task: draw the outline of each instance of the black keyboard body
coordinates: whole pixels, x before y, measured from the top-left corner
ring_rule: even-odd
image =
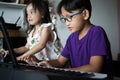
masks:
[[[43,67],[31,66],[27,64],[19,64],[19,67],[18,68],[14,68],[12,64],[7,64],[3,63],[5,64],[0,64],[0,80],[109,80],[106,78],[101,78],[103,79],[97,78],[91,78],[95,76],[95,74],[94,73],[90,73],[77,71],[72,71],[59,68],[49,68]]]

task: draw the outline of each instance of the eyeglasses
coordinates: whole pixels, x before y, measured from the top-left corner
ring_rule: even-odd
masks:
[[[62,16],[61,15],[60,21],[64,23],[67,22],[65,21],[71,22],[73,17],[77,15],[82,13],[84,9],[81,9],[80,11],[71,15],[67,18],[65,18]]]

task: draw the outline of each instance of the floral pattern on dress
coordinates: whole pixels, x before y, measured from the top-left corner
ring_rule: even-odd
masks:
[[[46,47],[39,52],[35,54],[35,57],[40,60],[44,60],[57,59],[61,52],[63,48],[61,43],[60,42],[60,41],[55,38],[56,39],[52,42],[47,42]],[[48,23],[46,24],[42,24],[38,30],[38,31],[35,35],[34,33],[34,37],[33,35],[32,37],[33,29],[28,36],[27,41],[29,45],[29,49],[30,49],[37,44],[38,44],[39,40],[40,42],[41,35],[40,37],[42,27],[48,27],[52,24]],[[55,35],[56,35],[55,31],[54,34]]]

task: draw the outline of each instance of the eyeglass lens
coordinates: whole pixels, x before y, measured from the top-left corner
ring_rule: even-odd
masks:
[[[63,16],[60,18],[61,22],[65,23],[66,21],[71,22],[72,21],[72,17],[74,17],[74,16],[82,13],[84,9],[81,9],[80,11],[71,15],[67,18],[64,18]]]

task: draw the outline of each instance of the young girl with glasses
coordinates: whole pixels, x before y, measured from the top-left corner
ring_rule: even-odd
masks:
[[[111,67],[110,67],[112,59],[110,45],[109,41],[107,37],[106,33],[102,27],[100,26],[95,25],[90,22],[91,12],[92,11],[91,4],[90,0],[63,0],[59,3],[58,8],[58,13],[61,17],[60,20],[65,23],[65,24],[70,31],[72,32],[70,36],[68,38],[66,42],[66,44],[61,54],[57,60],[44,61],[37,64],[39,65],[51,67],[63,67],[69,60],[70,64],[70,68],[67,69],[74,70],[79,70],[91,72],[109,73],[109,74],[113,73],[109,70],[111,70]]]

